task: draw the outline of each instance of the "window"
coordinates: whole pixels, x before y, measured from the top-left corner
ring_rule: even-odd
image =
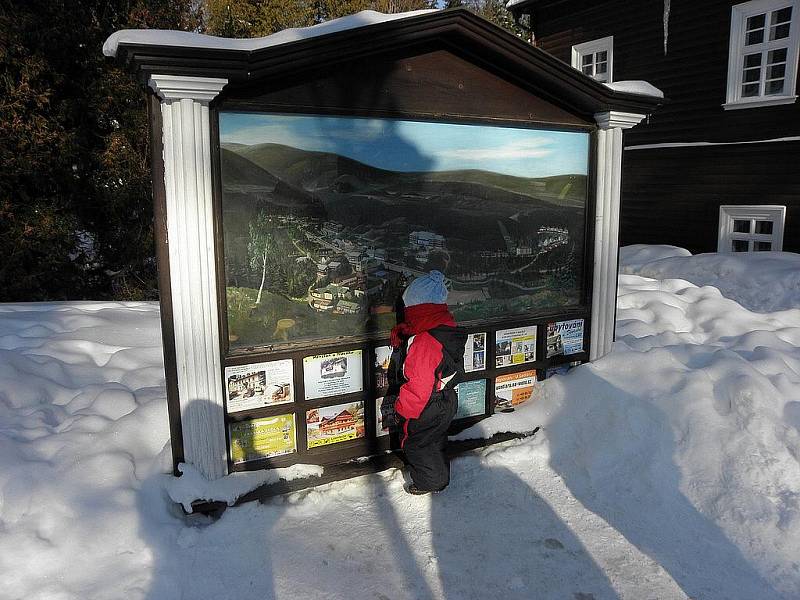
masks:
[[[613,36],[607,37],[579,44],[572,47],[572,66],[598,81],[605,83],[612,83]]]
[[[718,252],[741,252],[782,251],[782,246],[786,206],[751,206],[720,206],[718,248]]]
[[[798,42],[800,38],[800,8],[798,0],[755,0],[732,7],[729,53],[727,101],[723,106],[726,110],[793,103],[797,98],[795,92],[798,57]]]

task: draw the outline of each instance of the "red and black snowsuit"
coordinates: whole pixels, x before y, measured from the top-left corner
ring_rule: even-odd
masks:
[[[449,484],[449,465],[444,452],[447,439],[447,431],[457,410],[457,400],[454,388],[457,375],[463,371],[463,359],[466,334],[456,327],[456,323],[445,304],[420,304],[404,309],[404,321],[392,331],[392,344],[396,349],[393,359],[396,380],[401,383],[395,402],[395,407],[400,427],[400,443],[408,463],[411,477],[418,489],[435,491],[443,489]]]

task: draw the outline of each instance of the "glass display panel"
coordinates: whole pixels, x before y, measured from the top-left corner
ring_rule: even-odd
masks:
[[[462,325],[577,306],[582,300],[589,141],[589,133],[406,120],[223,112],[219,114],[222,209],[228,333],[231,349],[265,346],[275,349],[297,342],[308,343],[388,332],[396,321],[394,311],[403,288],[415,277],[435,268],[445,273],[451,311]]]

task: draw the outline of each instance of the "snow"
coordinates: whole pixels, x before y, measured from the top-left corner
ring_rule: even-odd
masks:
[[[313,26],[302,28],[288,28],[264,37],[247,39],[231,39],[184,31],[149,29],[129,29],[116,31],[103,44],[103,55],[111,57],[116,56],[119,44],[138,44],[160,46],[178,46],[208,49],[251,51],[317,37],[343,31],[395,20],[404,19],[435,11],[435,8],[398,13],[386,14],[369,10],[327,21]]]
[[[300,466],[280,472],[239,474],[208,483],[188,464],[179,480],[171,476],[158,307],[151,303],[86,302],[0,305],[0,597],[12,599],[335,598],[442,598],[643,599],[800,598],[800,287],[790,279],[800,256],[776,253],[692,256],[680,248],[635,246],[622,249],[617,340],[610,356],[544,381],[540,399],[479,423],[460,437],[542,428],[533,438],[500,444],[453,461],[451,487],[437,496],[413,497],[404,493],[402,472],[393,470],[228,509],[218,521],[184,516],[179,506],[198,496],[231,501],[262,481],[319,474],[319,467]]]
[[[661,98],[665,96],[662,91],[646,81],[640,80],[629,80],[625,81],[617,81],[603,84],[614,91],[644,95]]]

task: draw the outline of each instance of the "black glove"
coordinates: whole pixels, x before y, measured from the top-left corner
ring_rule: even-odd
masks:
[[[402,418],[395,410],[395,404],[398,396],[394,394],[387,394],[383,399],[381,406],[382,423],[384,427],[391,429],[399,426]]]

